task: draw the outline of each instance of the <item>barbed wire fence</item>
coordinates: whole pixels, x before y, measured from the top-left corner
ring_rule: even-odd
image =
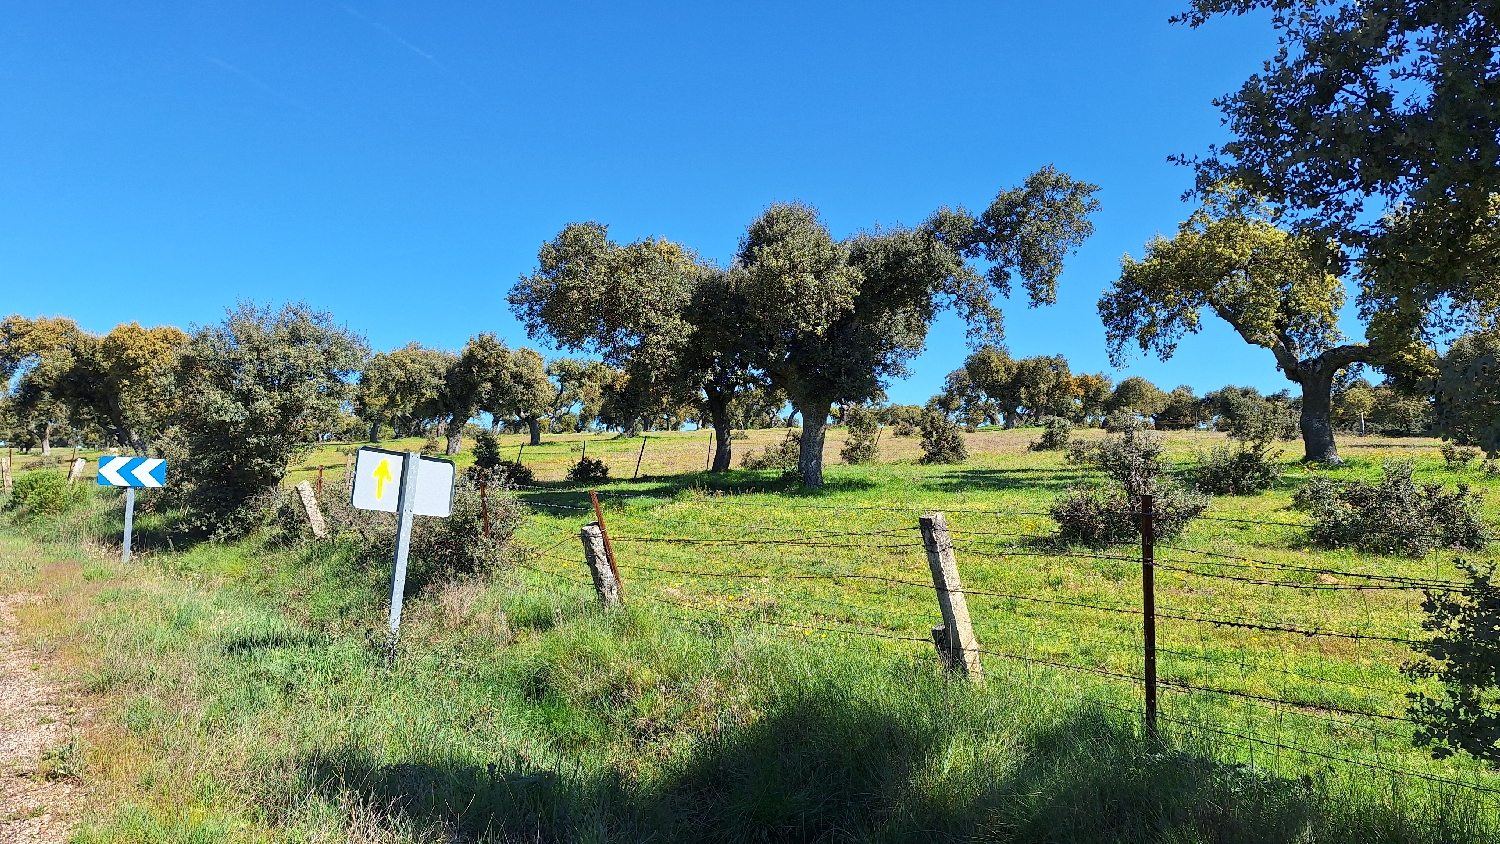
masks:
[[[776,512],[744,519],[744,499],[703,497],[692,503],[732,505],[733,513],[699,519],[629,509],[632,498],[661,505],[662,496],[591,492],[588,505],[529,495],[528,506],[578,523],[548,536],[518,566],[583,589],[591,585],[605,605],[642,601],[666,618],[693,625],[710,620],[805,642],[814,634],[870,643],[870,647],[933,648],[946,668],[976,684],[984,682],[985,660],[1022,668],[1029,683],[1038,671],[1079,675],[1138,695],[1138,706],[1122,705],[1117,696],[1101,695],[1090,701],[1140,719],[1144,735],[1159,736],[1163,729],[1207,736],[1300,759],[1344,765],[1436,786],[1465,789],[1500,810],[1500,780],[1450,763],[1427,770],[1396,763],[1412,755],[1416,722],[1403,707],[1416,682],[1392,683],[1365,676],[1361,666],[1393,667],[1392,648],[1410,653],[1418,624],[1409,616],[1397,631],[1369,610],[1369,597],[1461,589],[1460,582],[1272,560],[1155,541],[1153,503],[1146,497],[1138,514],[1141,546],[1087,550],[1056,544],[1054,536],[1034,530],[962,530],[946,525],[946,513],[991,517],[1051,517],[1047,512],[964,508],[922,514],[922,508],[775,502]],[[1140,565],[1141,601],[1130,605],[962,583],[957,569],[959,552],[994,557]],[[1158,605],[1154,577],[1159,571],[1189,581],[1366,602],[1365,624],[1323,624],[1319,619],[1254,617],[1243,613]],[[1223,630],[1305,641],[1344,659],[1328,661],[1333,669],[1357,667],[1354,678],[1290,663],[1267,664],[1263,651],[1240,646],[1230,659],[1221,640],[1205,645],[1204,631]],[[789,511],[868,517],[875,513],[906,522],[867,530],[801,526],[771,521]],[[713,566],[715,551],[753,549],[777,555],[777,563],[756,568]],[[998,606],[1084,613],[1097,621],[1057,631],[1046,617],[991,610]],[[928,561],[927,572],[873,564],[879,557],[920,551]],[[999,647],[979,641],[967,602],[972,598],[991,601],[979,615],[979,630],[1021,647]],[[1286,738],[1289,721],[1336,740],[1335,748]],[[1205,519],[1269,527],[1307,527],[1300,523],[1205,514]],[[935,598],[941,622],[919,636],[913,630],[930,624],[934,613],[918,604],[923,593]],[[819,560],[803,569],[785,565],[789,553],[811,553]],[[577,499],[578,492],[526,485],[520,491]],[[833,594],[789,594],[797,584],[825,584]],[[770,588],[775,597],[756,602],[743,600],[753,586]],[[1246,726],[1234,730],[1227,707],[1239,707]],[[1167,646],[1157,644],[1158,622],[1170,622]],[[805,610],[808,618],[785,618],[788,601]],[[665,581],[698,586],[698,599]],[[893,592],[911,596],[905,607],[891,606]],[[582,555],[565,551],[570,540],[582,542]]]

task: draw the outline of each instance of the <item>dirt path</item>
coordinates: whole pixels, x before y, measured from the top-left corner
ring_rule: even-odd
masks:
[[[15,608],[38,599],[35,595],[14,594],[0,596],[0,841],[9,844],[61,844],[65,841],[78,797],[78,784],[68,773],[81,754],[69,751],[76,736],[79,713],[64,689],[48,681],[33,655],[17,642]]]

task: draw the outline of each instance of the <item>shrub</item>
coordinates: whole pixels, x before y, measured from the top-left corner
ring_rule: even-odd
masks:
[[[1246,448],[1218,447],[1199,455],[1199,463],[1193,472],[1194,488],[1211,495],[1251,495],[1268,489],[1281,478],[1283,471],[1282,465],[1274,459],[1280,452],[1270,455]]]
[[[486,471],[495,469],[501,462],[498,440],[490,431],[481,431],[475,435],[473,449],[474,459],[474,466]]]
[[[1440,450],[1447,468],[1452,471],[1460,471],[1479,457],[1481,453],[1477,448],[1458,446],[1452,443],[1444,443]]]
[[[923,454],[919,461],[924,464],[944,464],[961,463],[968,459],[968,451],[960,426],[954,423],[944,414],[932,411],[924,415],[921,426],[921,447]]]
[[[1237,403],[1238,412],[1227,421],[1228,436],[1236,446],[1214,448],[1206,455],[1200,454],[1199,464],[1194,473],[1194,484],[1199,490],[1212,495],[1246,495],[1260,492],[1272,487],[1284,472],[1279,460],[1284,452],[1273,447],[1276,442],[1294,438],[1298,433],[1298,425],[1288,406],[1278,402],[1252,402],[1247,400]]]
[[[1421,725],[1414,735],[1415,745],[1430,748],[1433,758],[1445,758],[1460,750],[1500,768],[1500,732],[1494,727],[1500,714],[1500,644],[1493,633],[1500,625],[1500,586],[1492,582],[1493,566],[1484,569],[1460,560],[1457,564],[1470,581],[1457,590],[1435,590],[1427,592],[1422,607],[1427,616],[1422,626],[1436,635],[1411,647],[1427,659],[1405,666],[1404,673],[1416,680],[1436,679],[1442,685],[1438,698],[1419,692],[1408,694],[1410,719]]]
[[[1200,515],[1208,507],[1208,497],[1185,489],[1165,476],[1167,466],[1161,437],[1131,427],[1122,433],[1093,443],[1076,442],[1069,448],[1068,461],[1096,468],[1107,476],[1109,483],[1105,488],[1072,488],[1053,504],[1051,512],[1059,524],[1059,538],[1065,541],[1100,544],[1126,541],[1139,534],[1138,515],[1140,495],[1154,495],[1155,531],[1160,538],[1170,538],[1180,534],[1191,520]]]
[[[1040,440],[1031,444],[1030,449],[1035,451],[1054,450],[1067,450],[1072,442],[1073,424],[1066,419],[1059,417],[1048,417],[1044,423],[1044,429]]]
[[[160,456],[169,457],[175,482],[163,493],[187,509],[180,525],[190,531],[234,537],[257,525],[263,514],[247,504],[259,494],[279,486],[292,457],[309,449],[319,434],[333,427],[349,392],[351,379],[368,353],[364,341],[336,323],[331,314],[314,312],[305,305],[288,305],[278,311],[244,303],[228,313],[223,323],[198,329],[181,354],[176,396],[181,399],[174,416],[178,436],[160,438],[155,444]]]
[[[1319,476],[1302,487],[1294,497],[1294,505],[1309,512],[1314,522],[1309,535],[1315,544],[1330,548],[1352,547],[1373,554],[1403,554],[1420,558],[1436,548],[1483,549],[1494,536],[1480,513],[1480,496],[1463,483],[1450,492],[1438,484],[1415,485],[1410,462],[1385,462],[1383,479],[1377,483],[1362,481],[1341,482]]]
[[[579,483],[595,483],[607,481],[609,477],[609,470],[607,465],[601,460],[594,458],[589,458],[585,456],[570,468],[567,474],[567,479],[572,482]]]
[[[82,484],[70,486],[62,473],[51,471],[40,470],[21,473],[14,479],[12,493],[7,506],[16,512],[18,518],[23,520],[40,516],[60,515],[88,497],[88,488]]]
[[[1108,413],[1103,420],[1102,426],[1107,432],[1116,433],[1146,429],[1152,427],[1150,422],[1142,418],[1132,411],[1124,409],[1118,409]]]
[[[446,518],[418,517],[414,520],[409,554],[414,562],[411,575],[417,583],[469,574],[481,574],[501,566],[518,552],[512,539],[526,518],[526,509],[502,476],[495,474],[486,478],[485,508],[489,514],[490,534],[486,536],[477,479],[471,473],[463,473],[455,481],[452,514]],[[319,500],[329,531],[334,539],[357,547],[361,558],[370,565],[389,566],[394,547],[397,523],[396,514],[355,509],[341,490],[335,494],[325,487],[325,496]],[[293,490],[278,490],[274,508],[273,536],[282,539],[306,539],[309,535],[304,514]]]
[[[1050,512],[1059,525],[1058,537],[1065,542],[1094,545],[1103,545],[1129,542],[1140,536],[1138,507],[1120,486],[1086,487],[1070,489],[1051,505]],[[1153,527],[1156,538],[1169,539],[1179,536],[1191,521],[1202,513],[1209,503],[1206,498],[1170,483],[1159,483],[1153,497]]]
[[[841,457],[846,463],[853,464],[869,463],[878,459],[879,451],[878,443],[880,428],[879,417],[874,411],[861,407],[854,407],[849,411],[847,421],[847,439],[840,453]]]
[[[789,430],[782,443],[769,445],[759,451],[751,450],[742,457],[742,466],[747,469],[778,469],[788,473],[796,471],[801,439],[801,430]]]

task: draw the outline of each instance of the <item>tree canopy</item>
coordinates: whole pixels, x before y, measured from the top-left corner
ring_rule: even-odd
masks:
[[[1269,210],[1225,194],[1214,194],[1182,224],[1173,238],[1155,237],[1147,245],[1144,260],[1123,256],[1120,276],[1098,302],[1112,361],[1122,365],[1132,345],[1165,360],[1171,357],[1183,335],[1199,332],[1205,308],[1227,322],[1246,342],[1270,350],[1285,377],[1303,387],[1302,428],[1307,460],[1338,461],[1330,414],[1330,395],[1337,373],[1356,362],[1375,362],[1379,355],[1366,343],[1347,343],[1338,328],[1339,312],[1345,302],[1343,282],[1334,271],[1336,264],[1323,245],[1275,226]]]
[[[1200,192],[1230,181],[1270,201],[1288,217],[1356,251],[1361,259],[1362,303],[1371,319],[1371,338],[1398,345],[1414,333],[1494,319],[1500,299],[1500,225],[1496,215],[1500,184],[1500,23],[1494,3],[1458,3],[1439,0],[1194,0],[1190,11],[1173,19],[1196,27],[1216,16],[1269,11],[1281,49],[1235,92],[1217,101],[1235,138],[1194,161]]]

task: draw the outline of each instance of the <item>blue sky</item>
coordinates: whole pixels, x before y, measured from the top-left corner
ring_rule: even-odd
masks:
[[[1078,370],[1143,375],[1162,385],[1286,387],[1268,352],[1250,348],[1217,322],[1166,363],[1136,359],[1125,373],[1109,370],[1094,301],[1117,272],[1119,257],[1184,218],[1189,172],[1166,161],[1172,153],[1198,153],[1225,136],[1211,98],[1235,89],[1275,48],[1265,19],[1220,21],[1197,31],[1166,23],[1187,2],[698,3],[566,3],[164,2],[133,4],[12,0],[0,9],[0,313],[65,314],[100,332],[121,323],[213,323],[236,299],[305,301],[334,313],[379,349],[414,341],[454,349],[480,330],[527,342],[503,301],[510,284],[533,266],[537,247],[569,221],[598,219],[621,241],[661,234],[726,262],[746,224],[773,200],[809,201],[840,236],[877,224],[916,223],[944,203],[981,207],[1046,163],[1101,186],[1096,235],[1069,262],[1052,309],[1006,308],[1012,355],[1064,353]],[[911,378],[890,389],[898,401],[923,402],[965,355],[961,324],[940,319]]]

